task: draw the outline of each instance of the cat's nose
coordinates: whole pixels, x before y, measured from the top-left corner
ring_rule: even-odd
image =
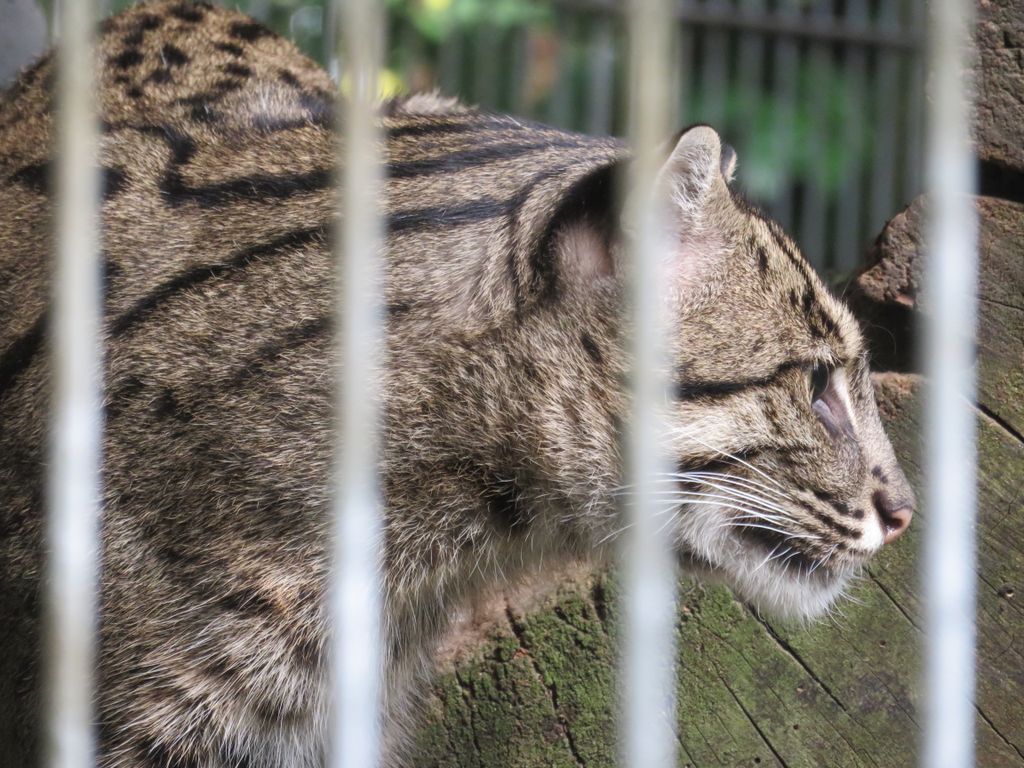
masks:
[[[888,544],[895,540],[904,533],[909,526],[913,515],[913,502],[897,497],[892,496],[884,490],[877,490],[872,497],[873,504],[882,524],[884,535],[883,542]]]

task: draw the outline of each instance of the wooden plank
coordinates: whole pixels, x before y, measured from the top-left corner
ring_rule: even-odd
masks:
[[[573,768],[580,764],[574,758],[566,736],[566,731],[555,710],[550,689],[545,687],[530,656],[523,652],[515,635],[507,629],[495,634],[482,653],[441,678],[428,705],[427,722],[417,741],[415,765],[424,767],[447,766],[462,768],[483,768],[491,766],[550,766],[560,768]]]

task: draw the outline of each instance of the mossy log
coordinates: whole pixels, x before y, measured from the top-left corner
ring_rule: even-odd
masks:
[[[685,766],[898,767],[916,765],[921,731],[922,610],[919,562],[928,516],[924,508],[903,540],[881,552],[834,617],[806,626],[787,625],[758,616],[723,590],[683,582],[677,626],[679,764]],[[615,666],[619,609],[615,574],[576,569],[543,597],[532,587],[498,596],[466,621],[445,651],[419,744],[421,767],[514,768],[612,766],[617,754]],[[977,765],[989,768],[1024,767],[1024,289],[1024,205],[982,198],[982,269],[979,339],[978,455],[979,459]],[[919,201],[891,222],[876,246],[872,264],[854,283],[849,293],[865,325],[881,331],[872,336],[884,371],[874,377],[881,410],[907,474],[921,494],[922,379],[914,370],[913,336],[920,257],[922,205]]]

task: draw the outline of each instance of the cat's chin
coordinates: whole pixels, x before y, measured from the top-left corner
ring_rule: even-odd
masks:
[[[682,551],[679,558],[683,571],[703,583],[724,585],[730,588],[736,597],[759,613],[772,618],[805,621],[813,620],[828,614],[833,605],[841,598],[853,575],[849,568],[834,570],[823,566],[810,573],[772,562],[765,563],[762,557],[733,554],[719,563],[704,556]]]

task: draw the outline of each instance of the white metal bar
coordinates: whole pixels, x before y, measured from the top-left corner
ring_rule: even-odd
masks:
[[[97,595],[101,433],[101,349],[99,339],[101,300],[98,217],[100,183],[97,164],[98,128],[94,109],[92,44],[96,6],[93,0],[63,2],[60,46],[58,56],[55,236],[56,246],[50,338],[52,382],[50,463],[47,481],[49,560],[48,564],[45,677],[46,717],[46,763],[53,768],[86,768],[93,764],[94,743],[92,697]]]
[[[337,768],[373,768],[380,762],[380,739],[382,595],[381,576],[382,521],[377,475],[379,410],[375,392],[381,358],[382,330],[378,292],[383,235],[377,200],[382,187],[376,112],[378,70],[382,59],[383,21],[381,4],[373,0],[335,0],[335,15],[342,27],[339,34],[344,127],[341,156],[340,231],[337,236],[339,352],[338,425],[333,582],[331,586],[333,630],[332,638],[333,689],[331,765]]]
[[[974,398],[973,342],[976,319],[977,252],[977,212],[971,197],[975,184],[969,129],[970,101],[967,68],[973,0],[935,0],[931,7],[930,65],[933,79],[929,129],[930,243],[926,279],[930,310],[926,329],[925,350],[931,388],[927,403],[926,454],[928,522],[923,576],[926,607],[926,711],[924,763],[929,768],[968,768],[974,764],[975,562],[976,467]]]
[[[637,226],[637,239],[632,254],[629,300],[632,317],[632,412],[625,444],[626,479],[636,491],[628,510],[630,518],[624,545],[624,595],[625,633],[621,675],[624,689],[623,763],[631,768],[669,768],[675,764],[675,664],[674,641],[676,572],[668,534],[658,520],[655,496],[657,473],[663,463],[661,434],[664,396],[660,277],[663,254],[663,217],[651,194],[662,159],[658,150],[667,137],[670,97],[664,90],[670,81],[669,57],[672,27],[667,0],[633,0],[630,7],[630,134],[636,156],[628,219]]]

